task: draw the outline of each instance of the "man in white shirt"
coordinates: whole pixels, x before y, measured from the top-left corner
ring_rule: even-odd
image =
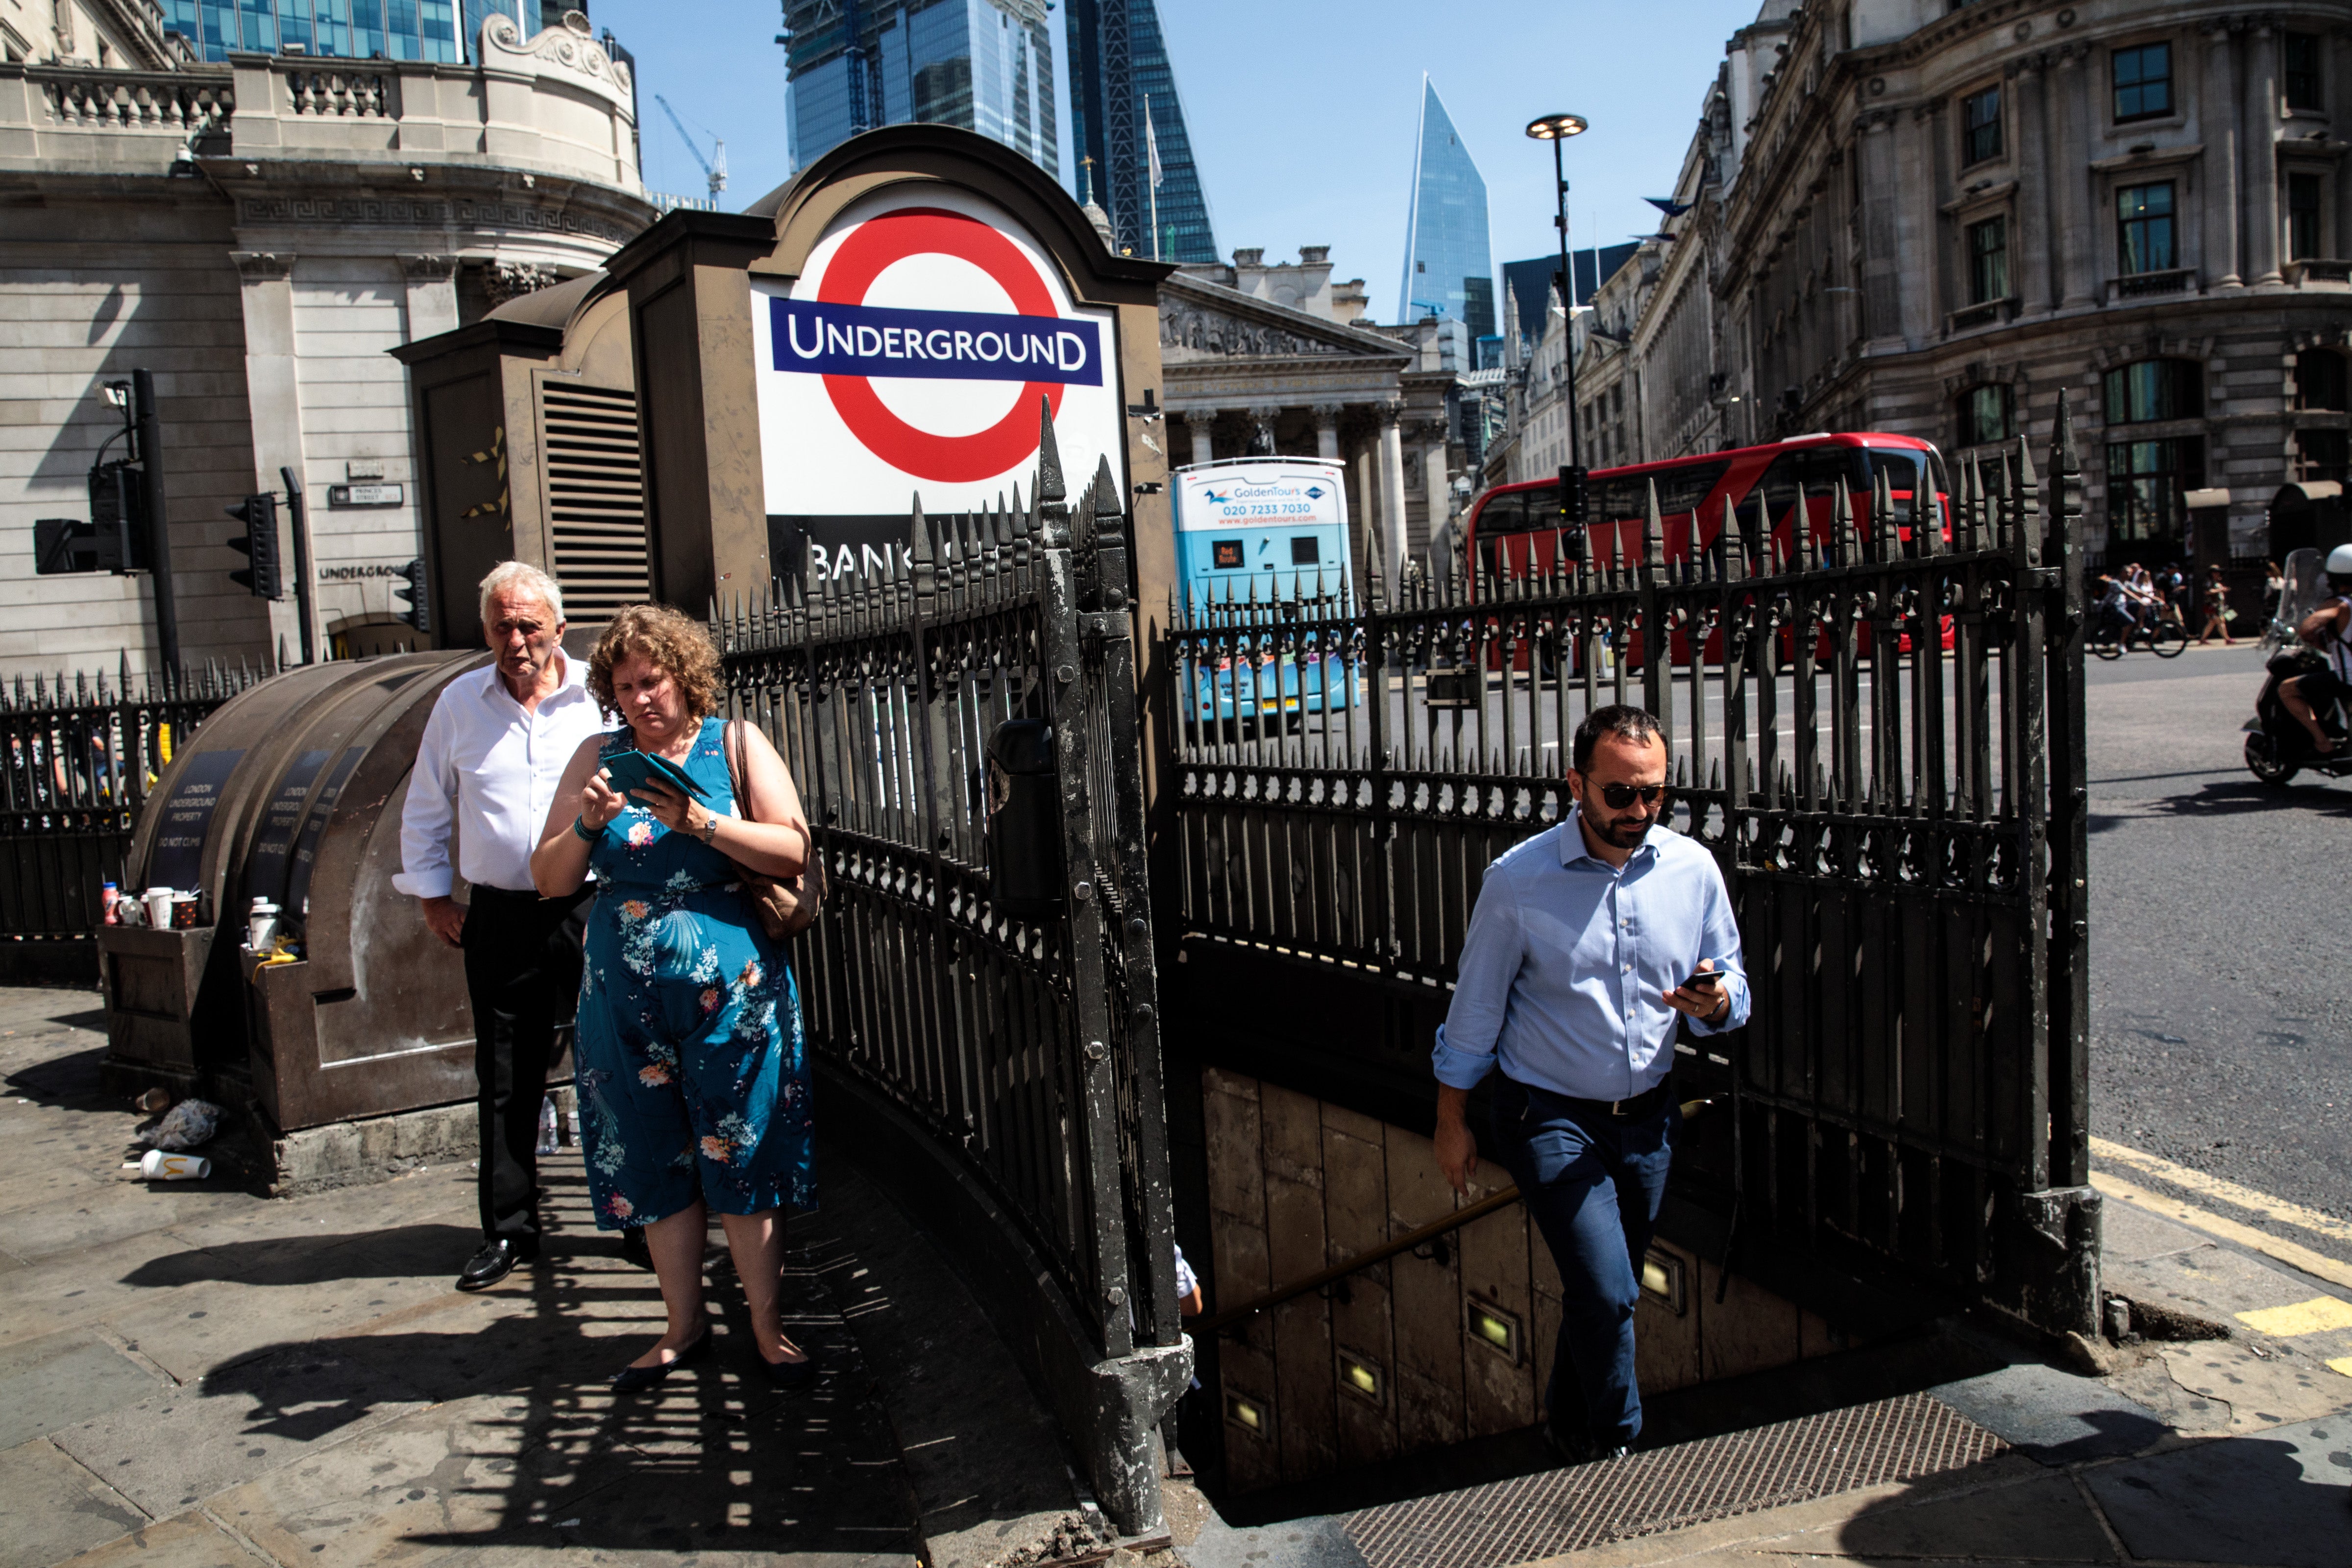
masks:
[[[541,899],[528,864],[564,770],[585,737],[607,728],[584,683],[585,664],[564,656],[561,589],[544,572],[509,561],[495,567],[480,584],[480,621],[495,663],[449,681],[437,700],[422,737],[402,820],[403,870],[393,885],[420,900],[426,923],[440,939],[462,950],[476,1033],[480,1142],[478,1186],[485,1242],[458,1276],[459,1289],[485,1289],[538,1253],[536,1152],[546,1074],[575,1015],[582,969],[583,906],[590,889],[563,900]],[[470,906],[452,897],[458,876],[470,887]]]

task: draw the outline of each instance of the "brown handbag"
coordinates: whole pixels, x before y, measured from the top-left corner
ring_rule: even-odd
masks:
[[[772,940],[782,942],[796,937],[814,923],[826,893],[825,877],[811,836],[809,856],[800,875],[785,879],[755,870],[736,860],[742,885],[756,909],[762,930]],[[738,810],[750,821],[748,798],[743,784],[748,762],[739,760],[748,744],[741,739],[742,721],[730,721],[724,728],[723,746],[730,775],[730,786]]]

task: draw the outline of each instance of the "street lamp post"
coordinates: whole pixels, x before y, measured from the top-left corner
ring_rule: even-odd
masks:
[[[1560,262],[1559,281],[1564,315],[1563,353],[1569,462],[1559,469],[1561,526],[1570,535],[1580,557],[1584,546],[1583,526],[1587,520],[1586,470],[1580,460],[1572,337],[1574,288],[1570,248],[1562,145],[1567,139],[1588,130],[1588,121],[1580,115],[1554,113],[1531,121],[1525,130],[1529,138],[1551,142],[1555,163],[1556,226],[1559,236]]]

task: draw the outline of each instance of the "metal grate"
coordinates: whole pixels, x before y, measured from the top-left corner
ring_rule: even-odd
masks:
[[[570,618],[587,625],[605,620],[620,608],[650,598],[646,513],[635,396],[628,391],[547,381],[540,384],[554,574],[562,591]]]
[[[1373,1568],[1494,1568],[1894,1481],[1907,1480],[1989,1460],[2008,1448],[2000,1439],[1929,1395],[1916,1394],[1597,1463],[1371,1509],[1344,1517],[1343,1527]]]

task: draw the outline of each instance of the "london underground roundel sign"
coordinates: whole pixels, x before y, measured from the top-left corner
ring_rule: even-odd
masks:
[[[808,560],[822,575],[859,574],[887,563],[885,541],[902,541],[914,496],[932,513],[967,510],[1033,485],[1041,403],[1052,410],[1066,473],[1084,477],[1104,454],[1124,474],[1114,313],[1077,306],[1046,250],[1012,216],[968,193],[935,185],[881,193],[844,211],[814,249],[803,276],[790,283],[753,278],[753,338],[772,558]]]

